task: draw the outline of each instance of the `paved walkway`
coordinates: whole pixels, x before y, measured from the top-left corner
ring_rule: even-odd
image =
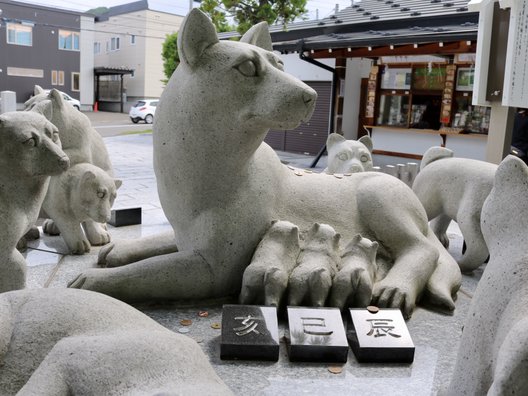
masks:
[[[288,335],[284,318],[280,322],[281,349],[279,363],[264,362],[222,361],[219,357],[220,331],[214,328],[215,324],[221,322],[221,301],[205,302],[192,306],[181,307],[174,304],[138,305],[139,309],[173,331],[185,332],[200,344],[220,376],[237,395],[292,395],[307,394],[330,395],[428,395],[436,392],[441,386],[446,385],[452,373],[457,346],[466,312],[481,271],[477,271],[473,276],[464,276],[463,290],[459,294],[454,316],[445,316],[421,307],[416,310],[408,325],[416,347],[415,361],[412,365],[402,364],[358,364],[351,351],[341,374],[333,374],[328,371],[328,365],[321,363],[290,363],[287,356],[287,349],[284,340]],[[152,164],[152,134],[141,134],[105,138],[117,177],[124,180],[114,207],[120,208],[141,206],[144,220],[141,225],[116,228],[108,226],[113,240],[140,237],[171,229],[159,204]],[[41,240],[31,243],[32,248],[25,253],[28,263],[28,288],[65,287],[81,270],[96,266],[97,255],[100,248],[94,247],[89,254],[81,256],[65,255],[66,249],[61,237],[44,236]],[[311,162],[311,157],[281,154],[283,160],[302,167]],[[456,228],[450,228],[451,249],[458,254],[461,248],[461,237]],[[184,319],[192,319],[193,325],[184,328],[179,322]],[[209,311],[209,317],[198,317],[198,311]]]

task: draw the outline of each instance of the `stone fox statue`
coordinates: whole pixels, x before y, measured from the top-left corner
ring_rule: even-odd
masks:
[[[50,176],[59,174],[68,169],[70,162],[67,156],[62,150],[57,128],[41,115],[36,113],[10,112],[0,115],[0,293],[25,288],[26,274],[26,263],[24,258],[16,249],[17,243],[20,239],[36,221],[50,181]]]
[[[121,395],[233,395],[216,374],[198,344],[190,338],[174,333],[125,303],[106,296],[88,291],[65,289],[29,289],[0,294],[0,392],[2,396],[15,395],[22,396]]]
[[[528,193],[528,167],[518,158],[508,155],[497,168],[493,187],[482,208],[481,223],[483,235],[489,249],[490,258],[476,290],[467,314],[453,375],[447,395],[528,395],[528,254],[526,248],[528,241],[528,201],[526,197]]]
[[[373,287],[373,302],[381,306],[401,307],[408,317],[422,293],[427,291],[433,302],[454,310],[453,296],[459,288],[461,275],[457,265],[428,227],[425,211],[413,193],[405,184],[391,176],[368,172],[359,173],[340,179],[328,174],[310,174],[292,170],[281,164],[276,154],[263,140],[269,128],[292,129],[311,117],[317,94],[308,86],[284,72],[280,58],[272,52],[271,41],[266,24],[259,24],[250,29],[239,42],[218,40],[213,24],[203,13],[195,9],[186,18],[178,35],[178,46],[181,62],[171,78],[162,96],[154,125],[154,165],[160,198],[164,211],[174,230],[174,235],[126,242],[109,246],[100,253],[100,263],[119,268],[89,269],[71,282],[70,287],[92,289],[128,301],[155,299],[190,299],[235,294],[240,290],[243,273],[272,219],[288,221],[305,231],[316,222],[330,225],[348,241],[357,233],[380,242],[380,255],[392,264],[391,271]]]

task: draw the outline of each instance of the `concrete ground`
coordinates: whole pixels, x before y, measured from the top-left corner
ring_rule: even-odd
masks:
[[[136,305],[139,309],[173,331],[184,333],[197,341],[207,355],[218,374],[237,395],[293,395],[306,394],[329,395],[435,395],[442,387],[447,385],[453,370],[458,343],[467,310],[477,283],[482,273],[481,268],[472,275],[463,277],[463,286],[459,293],[454,315],[444,315],[424,307],[418,307],[413,316],[407,323],[416,348],[414,364],[359,364],[351,351],[348,356],[348,363],[341,365],[342,373],[334,374],[328,370],[330,365],[325,363],[289,363],[285,341],[288,337],[287,326],[284,318],[280,317],[280,357],[278,362],[224,361],[220,359],[220,331],[216,325],[221,322],[222,304],[229,301],[205,301],[194,305],[180,306],[173,303]],[[114,208],[142,207],[143,224],[118,228],[107,226],[114,240],[124,239],[150,235],[170,229],[159,202],[152,165],[152,134],[131,134],[104,138],[115,169],[116,176],[123,180]],[[82,256],[68,256],[66,247],[61,237],[44,236],[39,240],[30,243],[30,249],[24,254],[28,263],[28,288],[62,288],[80,272],[86,268],[95,267],[100,248],[94,246],[90,253]],[[458,227],[452,226],[448,231],[454,256],[460,255],[462,240]],[[93,113],[93,125],[123,125],[126,120]],[[282,160],[301,167],[310,162],[312,158],[281,153]],[[180,322],[189,318],[193,324],[184,327]],[[208,311],[208,317],[198,316],[199,311]],[[115,131],[110,126],[107,131]]]

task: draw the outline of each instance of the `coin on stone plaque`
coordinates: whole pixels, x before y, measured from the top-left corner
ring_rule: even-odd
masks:
[[[343,178],[343,174],[338,173],[334,173],[336,174],[333,174],[333,176],[339,179],[342,179]]]
[[[287,166],[287,167],[292,170],[295,170],[296,168],[290,165]]]
[[[294,170],[294,174],[298,176],[303,176],[303,172],[299,171],[300,170],[296,170],[295,172]]]
[[[189,333],[190,330],[188,329],[190,328],[184,327],[180,328],[179,327],[178,332],[184,334],[186,333]]]
[[[342,373],[343,369],[343,367],[341,366],[328,366],[328,371],[333,374],[338,374]]]
[[[367,306],[368,313],[369,312],[373,314],[377,313],[379,312],[379,308],[375,306]]]
[[[309,169],[304,169],[304,172],[309,174],[313,173],[313,171]]]
[[[198,316],[201,317],[208,317],[209,315],[210,314],[206,311],[199,311]]]
[[[215,329],[219,329],[221,328],[221,324],[216,322],[211,324],[211,328]]]
[[[345,173],[344,176],[348,177],[352,175],[352,173]]]
[[[180,321],[180,324],[183,326],[190,326],[192,324],[192,320],[186,319],[184,319]]]

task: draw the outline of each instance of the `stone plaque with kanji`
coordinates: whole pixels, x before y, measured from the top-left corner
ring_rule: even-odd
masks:
[[[351,347],[359,363],[360,362],[396,362],[409,363],[413,362],[415,348],[402,314],[399,309],[376,309],[371,310],[363,309],[350,309],[350,314],[351,320],[348,327],[347,334]]]
[[[290,338],[289,353],[290,361],[303,361],[343,363],[347,361],[348,353],[348,345],[345,331],[340,311],[338,308],[321,308],[287,307]]]
[[[275,307],[270,307],[247,305],[224,305],[222,315],[221,354],[221,359],[269,360],[273,361],[277,361],[279,356],[279,341],[278,330],[277,311]]]

